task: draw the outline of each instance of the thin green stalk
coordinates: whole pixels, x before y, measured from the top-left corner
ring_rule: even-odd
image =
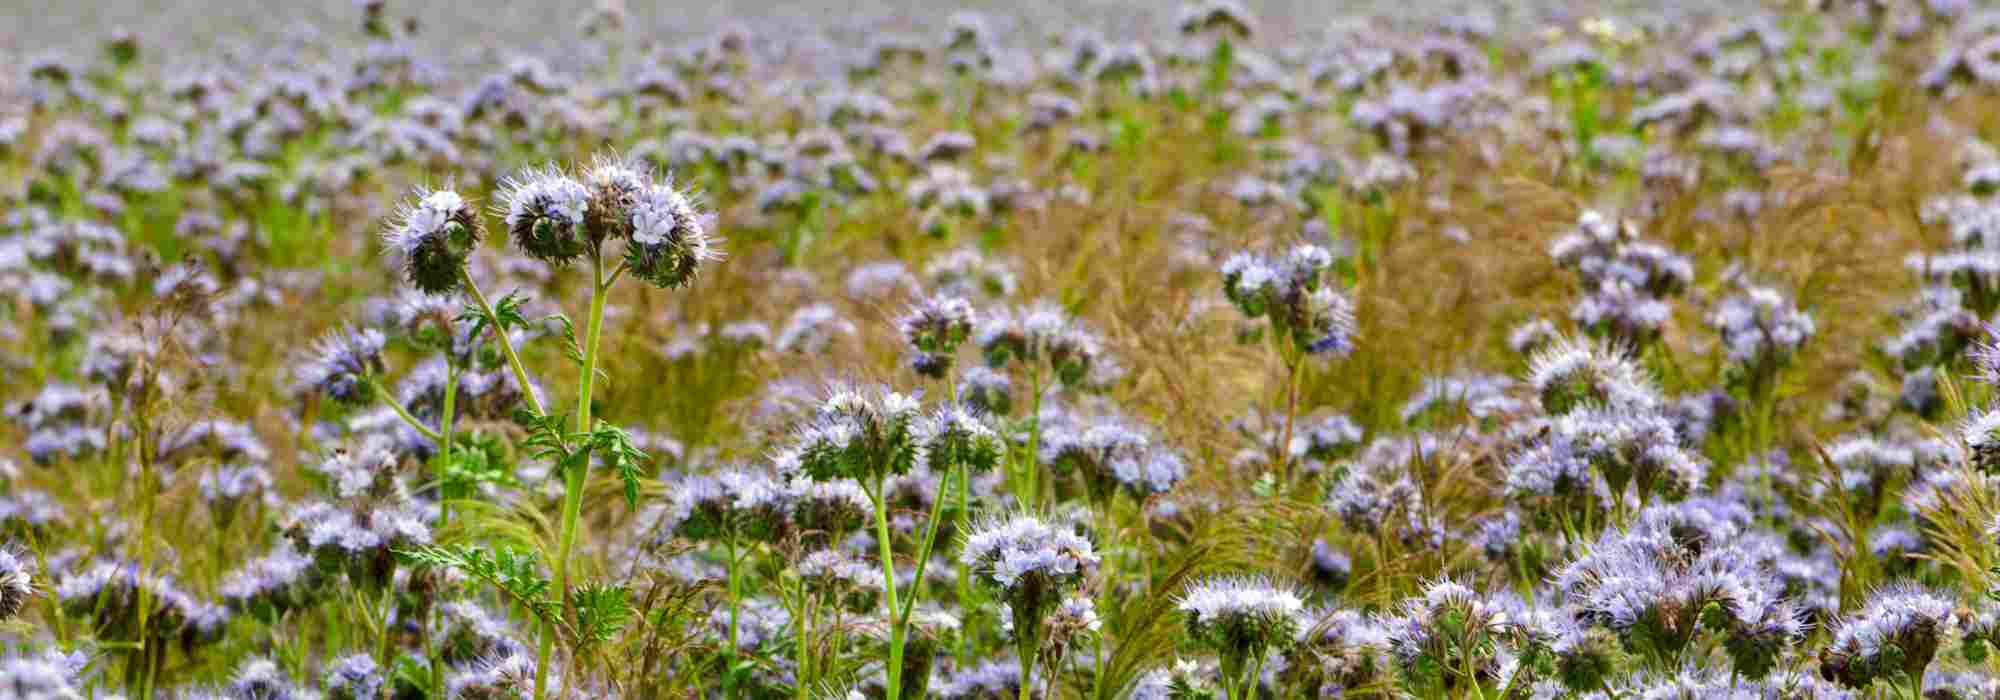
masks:
[[[371,377],[368,382],[378,399],[389,407],[406,423],[425,437],[435,442],[442,442],[442,437],[438,431],[429,427],[413,415],[395,398],[391,392],[377,380]]]
[[[1468,631],[1467,638],[1460,640],[1459,647],[1462,658],[1461,663],[1467,684],[1471,687],[1476,698],[1484,700],[1485,696],[1477,677],[1476,669],[1470,649],[1469,638],[1473,633]]]
[[[431,689],[433,693],[442,693],[444,688],[444,663],[435,634],[427,630],[424,635],[427,656],[429,664]],[[430,630],[439,628],[440,606],[432,605],[430,609]]]
[[[970,533],[969,510],[969,470],[961,468],[961,478],[957,482],[958,516],[958,531],[960,538]],[[969,566],[961,556],[957,569],[957,592],[958,604],[963,615],[969,617],[972,611],[971,600],[971,579]],[[961,667],[968,667],[971,653],[971,627],[967,619],[967,624],[962,628],[958,647],[957,660]]]
[[[71,649],[62,608],[57,596],[42,596],[47,605],[49,618],[54,629],[59,648],[67,652]],[[51,571],[44,546],[37,540],[32,529],[26,529],[25,535],[36,558],[36,570],[44,572]]]
[[[140,574],[149,571],[152,556],[151,533],[154,516],[156,487],[153,481],[153,446],[149,443],[150,427],[146,409],[142,407],[136,411],[138,454],[141,465],[141,485]],[[151,586],[140,586],[137,594],[139,615],[137,640],[141,647],[142,676],[140,697],[152,697],[153,684],[155,680],[150,656],[155,650],[148,637],[148,627],[150,619]]]
[[[1278,475],[1280,480],[1279,494],[1282,494],[1284,486],[1290,483],[1292,465],[1291,454],[1291,443],[1298,409],[1300,384],[1303,373],[1304,361],[1281,349],[1280,354],[1281,358],[1288,367],[1288,376],[1285,417],[1280,441],[1276,448],[1277,452]]]
[[[570,603],[569,563],[574,544],[584,488],[586,483],[590,460],[588,441],[578,447],[580,453],[574,463],[565,467],[565,490],[557,557],[555,564],[557,587],[561,597],[563,614],[567,614]],[[587,432],[591,425],[591,395],[597,357],[597,350],[606,302],[605,275],[602,258],[592,255],[593,278],[578,395],[575,430],[579,434]],[[538,700],[544,696],[546,677],[546,662],[553,642],[548,627],[544,624],[539,645],[536,690]]]
[[[1020,669],[1017,700],[1031,700],[1032,694],[1032,673],[1039,646],[1038,634],[1031,632],[1023,634],[1022,638],[1017,641],[1017,656],[1019,660]]]
[[[727,595],[729,599],[729,618],[727,662],[723,675],[723,686],[726,697],[735,697],[734,672],[738,662],[740,599],[740,582],[736,539],[733,534],[725,538],[727,545]]]
[[[376,607],[378,637],[376,651],[376,657],[379,667],[385,669],[394,669],[393,661],[389,655],[390,628],[392,624],[394,593],[394,584],[385,585],[379,597]]]
[[[1039,361],[1029,364],[1030,381],[1032,394],[1029,417],[1031,422],[1029,440],[1026,453],[1024,476],[1022,480],[1025,485],[1016,495],[1025,509],[1032,510],[1037,499],[1039,487],[1039,438],[1041,431],[1039,412],[1042,396]]]
[[[894,621],[897,628],[907,628],[907,621],[920,597],[919,592],[923,585],[925,571],[942,521],[942,509],[952,477],[956,475],[962,476],[965,472],[962,468],[948,471],[941,478],[937,492],[934,496],[932,508],[924,537],[918,550],[916,568],[914,574],[911,595],[903,602],[902,607]]]
[[[795,697],[799,700],[808,700],[811,674],[809,634],[811,626],[811,603],[804,578],[800,577],[798,588],[798,611],[795,617],[795,662],[796,670]]]
[[[885,497],[883,485],[879,483],[869,494],[874,505],[878,548],[885,579],[884,601],[892,622],[900,607],[898,601],[892,550]],[[901,666],[903,647],[901,626],[892,624],[890,628],[890,657],[885,672],[888,699],[894,700],[901,697]]]
[[[461,273],[465,285],[493,329],[497,343],[499,344],[521,391],[536,417],[547,415],[539,398],[532,389],[533,385],[518,354],[500,321],[495,310],[473,279],[468,269]]]
[[[450,513],[448,496],[446,489],[453,445],[455,417],[455,397],[458,384],[457,363],[447,353],[447,374],[442,403],[440,454],[440,461],[437,468],[437,488],[440,511],[440,528],[449,525]]]
[[[972,607],[971,602],[972,591],[969,565],[961,558],[957,564],[956,595],[961,614],[964,618],[955,659],[961,668],[969,667],[972,636],[970,632]],[[957,503],[957,532],[961,538],[970,532],[970,505],[969,492],[970,470],[962,467],[956,489]],[[944,380],[951,405],[958,405],[958,395],[955,381],[948,374]]]

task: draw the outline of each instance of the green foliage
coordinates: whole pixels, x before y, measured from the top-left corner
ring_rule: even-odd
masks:
[[[645,477],[640,468],[646,463],[647,455],[632,443],[630,435],[621,428],[600,420],[591,434],[579,436],[578,443],[587,444],[596,457],[619,475],[628,507],[634,509],[638,507],[641,482]]]
[[[469,545],[424,545],[397,552],[406,563],[418,567],[448,568],[490,585],[512,604],[519,606],[546,623],[561,625],[560,605],[551,594],[551,582],[542,572],[535,557],[504,547],[489,551]]]
[[[635,615],[628,597],[628,591],[624,586],[592,582],[577,588],[572,594],[572,605],[575,611],[575,625],[579,647],[586,649],[615,639],[625,628]]]

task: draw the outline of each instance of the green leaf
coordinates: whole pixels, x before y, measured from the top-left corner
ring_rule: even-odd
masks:
[[[499,548],[491,552],[467,545],[423,545],[395,552],[408,564],[415,566],[453,569],[496,588],[508,599],[528,610],[543,621],[560,625],[559,607],[550,592],[552,586],[548,578],[543,575],[534,556],[505,548]]]
[[[543,322],[555,322],[561,329],[564,340],[564,355],[579,366],[584,363],[584,355],[581,349],[581,345],[576,334],[573,322],[564,314],[556,313],[542,318]]]
[[[590,436],[590,444],[595,452],[607,465],[618,473],[623,483],[623,491],[629,508],[636,509],[639,499],[642,475],[639,470],[648,456],[633,444],[630,435],[621,428],[600,421]]]
[[[491,484],[503,486],[513,486],[517,483],[497,441],[489,437],[459,441],[465,444],[451,452],[443,470],[443,482],[447,493],[455,495],[472,493],[479,485]]]
[[[516,328],[524,328],[530,325],[521,311],[522,306],[530,300],[517,290],[508,293],[499,300],[494,309],[502,330],[508,330]]]
[[[621,632],[634,615],[629,599],[628,591],[623,585],[592,583],[575,590],[572,596],[580,644],[586,647],[612,640]]]

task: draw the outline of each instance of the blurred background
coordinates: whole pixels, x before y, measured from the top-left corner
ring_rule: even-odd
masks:
[[[635,30],[647,29],[664,38],[686,37],[731,21],[762,28],[805,27],[861,32],[883,28],[936,29],[954,12],[976,11],[1007,27],[1063,27],[1080,20],[1108,32],[1153,33],[1180,5],[1166,0],[758,0],[649,2],[632,0],[623,4]],[[310,28],[348,27],[362,15],[358,1],[301,2],[297,0],[7,0],[0,4],[0,49],[15,55],[92,46],[95,39],[114,28],[127,28],[151,46],[201,49],[225,41],[252,41]],[[1473,13],[1500,22],[1534,22],[1580,14],[1657,15],[1662,22],[1682,13],[1724,11],[1752,3],[1723,0],[1596,1],[1592,0],[1509,0],[1505,2],[1465,2],[1461,0],[1246,0],[1242,3],[1263,20],[1267,34],[1311,33],[1347,19],[1369,16],[1416,20]],[[593,0],[428,0],[404,2],[388,2],[390,15],[415,17],[426,29],[447,32],[473,52],[503,45],[542,52],[573,39]]]

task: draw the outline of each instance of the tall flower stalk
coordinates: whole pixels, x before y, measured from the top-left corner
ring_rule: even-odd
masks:
[[[1292,465],[1290,446],[1297,416],[1306,360],[1313,356],[1344,357],[1352,351],[1356,325],[1352,302],[1331,285],[1332,254],[1320,246],[1300,243],[1280,258],[1270,258],[1249,252],[1239,252],[1220,264],[1224,294],[1247,318],[1268,320],[1273,348],[1284,370],[1283,424],[1272,460],[1281,481],[1289,481]],[[1260,326],[1253,336],[1264,333]]]
[[[606,308],[613,285],[628,274],[666,290],[688,285],[704,263],[721,258],[690,198],[667,182],[614,159],[599,159],[578,181],[555,169],[532,170],[506,183],[499,212],[512,243],[528,256],[558,269],[586,257],[592,274],[581,346],[573,348],[579,374],[574,420],[565,432],[560,418],[549,415],[508,331],[527,324],[512,294],[493,304],[476,283],[466,263],[483,236],[481,217],[466,199],[449,189],[422,193],[383,237],[401,260],[410,285],[427,294],[467,293],[476,305],[472,337],[490,330],[524,396],[533,432],[529,443],[555,461],[564,485],[554,574],[562,615],[573,609],[570,570],[585,489],[593,460],[619,465],[628,500],[636,500],[637,476],[631,465],[636,452],[622,431],[596,424],[592,401]],[[440,431],[417,419],[378,383],[379,360],[353,367],[330,365],[310,378],[339,396],[366,386],[416,431],[441,444],[443,470],[449,467],[458,367],[455,355],[448,362]],[[544,698],[555,630],[543,619],[536,653],[535,698]],[[362,336],[379,351],[380,340]],[[333,354],[343,360],[357,353]]]
[[[1020,666],[1018,698],[1026,700],[1031,697],[1032,674],[1042,647],[1044,622],[1059,605],[1094,573],[1100,561],[1089,540],[1073,531],[1044,522],[1040,519],[1026,514],[991,519],[967,534],[959,558],[972,567],[983,583],[997,590],[1008,606],[1011,615]]]
[[[957,407],[945,407],[924,414],[916,397],[885,390],[869,392],[840,387],[831,392],[798,437],[797,465],[807,477],[821,482],[852,479],[860,484],[872,506],[876,544],[884,578],[883,612],[890,626],[889,654],[884,672],[889,698],[900,698],[903,686],[903,663],[910,615],[922,593],[921,583],[942,519],[940,511],[953,478],[964,479],[971,471],[990,469],[998,462],[1001,448],[998,435],[974,415]],[[887,487],[890,476],[907,474],[920,463],[938,477],[938,490],[915,554],[916,568],[907,597],[900,596],[896,579],[893,536],[890,524]]]

